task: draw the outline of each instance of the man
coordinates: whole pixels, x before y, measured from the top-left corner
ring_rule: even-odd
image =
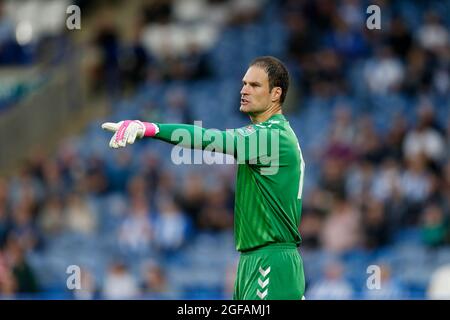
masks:
[[[234,299],[302,299],[305,287],[302,261],[297,248],[301,241],[298,229],[301,213],[304,164],[299,144],[296,136],[282,112],[282,105],[285,99],[289,84],[289,76],[286,67],[275,57],[258,57],[250,65],[242,80],[241,100],[240,111],[249,115],[253,124],[238,129],[222,131],[210,131],[194,125],[149,123],[136,120],[128,120],[117,123],[104,123],[101,128],[115,132],[109,144],[113,148],[123,147],[134,142],[136,138],[151,137],[185,147],[212,150],[233,155],[237,160],[238,166],[236,183],[235,214],[235,238],[237,250],[241,253],[235,285]],[[190,138],[180,141],[181,131],[186,132]]]

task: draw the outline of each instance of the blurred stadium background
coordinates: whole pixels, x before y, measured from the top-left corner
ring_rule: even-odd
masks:
[[[203,121],[203,126],[223,129],[244,126],[249,120],[238,112],[240,80],[249,62],[257,55],[274,55],[286,62],[293,77],[285,111],[300,140],[306,163],[303,216],[300,230],[304,241],[300,248],[305,267],[307,299],[417,299],[450,298],[450,1],[437,0],[326,0],[280,1],[256,0],[174,0],[120,1],[2,0],[0,10],[0,299],[231,299],[237,257],[233,240],[234,165],[174,165],[170,159],[171,146],[158,141],[145,140],[119,151],[107,148],[110,135],[99,128],[102,122],[134,118],[164,122]],[[366,29],[366,7],[374,3],[381,8],[382,30]],[[66,30],[66,9],[71,3],[81,7],[81,30]],[[66,286],[69,265],[80,265],[82,290],[69,291]],[[369,265],[381,266],[381,290],[367,290]]]

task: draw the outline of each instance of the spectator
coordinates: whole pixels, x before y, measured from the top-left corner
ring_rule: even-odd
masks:
[[[64,218],[63,216],[64,206],[61,200],[58,197],[54,196],[48,198],[44,203],[42,208],[38,215],[38,221],[37,221],[39,229],[42,230],[44,237],[51,239],[56,236],[61,234],[64,230]]]
[[[424,16],[424,24],[421,24],[417,33],[417,37],[419,42],[424,48],[429,50],[436,51],[440,50],[444,48],[448,45],[450,36],[447,29],[443,26],[437,13],[432,11],[427,11]]]
[[[176,193],[176,178],[173,172],[172,172],[168,170],[162,170],[164,171],[160,172],[158,183],[154,197],[157,199],[169,198],[173,196],[172,195]]]
[[[126,266],[122,263],[116,262],[111,264],[105,278],[102,293],[103,298],[108,299],[133,299],[137,298],[140,292],[139,288],[138,283],[131,273],[129,273]]]
[[[184,66],[185,72],[185,78],[191,80],[199,80],[207,78],[211,76],[213,72],[210,68],[208,60],[207,52],[202,48],[200,44],[195,41],[188,44],[186,50],[180,57],[180,63]]]
[[[121,46],[118,32],[115,24],[113,20],[112,13],[108,11],[104,11],[99,17],[98,22],[97,34],[93,42],[100,52],[101,56],[100,64],[98,67],[97,83],[101,86],[105,86],[102,88],[98,88],[105,90],[111,97],[119,94],[122,87],[120,76],[120,68],[119,64],[120,56],[120,46]]]
[[[417,209],[413,210],[404,197],[402,191],[398,188],[394,188],[392,193],[388,199],[385,202],[386,217],[388,218],[389,223],[390,235],[394,235],[401,227],[411,226],[411,213],[416,214]]]
[[[130,198],[142,198],[142,199],[146,197],[148,189],[148,185],[146,180],[145,180],[143,176],[137,175],[133,175],[135,176],[130,177],[127,183],[127,193]]]
[[[310,31],[308,26],[306,17],[300,12],[290,10],[286,10],[286,24],[289,29],[289,33],[288,48],[289,52],[292,56],[292,58],[299,61],[303,61],[316,50],[318,45],[318,41]]]
[[[337,195],[335,198],[335,202],[332,210],[325,219],[321,234],[321,244],[325,250],[335,253],[343,253],[356,248],[361,244],[360,227],[360,212],[350,204],[348,200],[343,195]]]
[[[394,159],[390,158],[386,158],[382,163],[378,171],[374,174],[373,178],[373,182],[371,190],[371,195],[375,198],[380,201],[386,201],[390,198],[396,193],[401,192],[401,177],[400,166]]]
[[[177,202],[180,206],[184,212],[186,212],[198,228],[199,225],[199,215],[203,208],[207,196],[204,184],[204,181],[201,175],[194,173],[189,173],[185,179],[181,189],[177,197]]]
[[[425,163],[425,159],[423,155],[419,155],[412,158],[407,159],[406,170],[402,173],[401,184],[402,192],[405,198],[409,201],[413,203],[421,203],[425,201],[429,195],[431,190],[431,183],[428,171],[426,169]]]
[[[199,221],[199,227],[205,230],[222,231],[231,228],[233,224],[233,219],[232,214],[227,207],[227,194],[224,186],[218,185],[220,186],[215,186],[215,188],[209,191],[206,199],[206,203],[203,209],[200,214]]]
[[[6,259],[1,249],[0,252],[0,296],[5,297],[12,297],[12,299],[17,291],[17,284],[15,279],[7,263]]]
[[[0,65],[18,64],[22,64],[27,62],[25,51],[23,47],[16,42],[15,35],[15,30],[16,28],[15,23],[10,15],[9,16],[5,7],[5,1],[0,2],[0,3]]]
[[[164,121],[168,123],[193,123],[193,117],[192,117],[188,103],[188,98],[186,93],[183,88],[179,87],[174,89],[167,92],[166,97],[166,104]]]
[[[300,229],[300,233],[302,237],[302,247],[307,248],[314,249],[316,250],[320,248],[320,239],[319,237],[322,226],[323,220],[321,211],[317,209],[312,209],[304,208],[302,211],[302,215]]]
[[[434,112],[431,106],[425,106],[419,106],[418,113],[419,118],[418,123],[415,129],[407,133],[404,144],[404,153],[406,158],[410,158],[422,153],[430,160],[437,162],[443,159],[445,148],[445,141],[443,135],[439,132],[439,128],[434,119]]]
[[[373,120],[370,116],[361,116],[357,123],[357,137],[355,140],[355,147],[357,151],[359,157],[373,164],[379,164],[384,156],[385,152],[380,139],[376,131],[374,125]]]
[[[22,172],[11,180],[8,187],[9,193],[9,202],[11,207],[14,208],[20,206],[28,206],[31,211],[33,210],[37,202],[41,196],[41,190],[42,192],[41,184],[38,177],[31,175],[28,167],[22,169]]]
[[[165,24],[169,22],[172,14],[173,7],[172,0],[158,0],[154,1],[147,1],[142,10],[144,13],[144,18],[146,23],[152,23]]]
[[[429,282],[426,295],[428,299],[432,299],[437,300],[437,299],[446,300],[450,299],[450,264],[446,264],[436,269],[432,274],[430,282]]]
[[[231,7],[231,18],[229,22],[231,25],[248,24],[253,22],[258,19],[261,13],[261,6],[264,1],[252,0],[242,0],[244,1],[236,0],[232,0],[230,5]]]
[[[378,49],[375,57],[367,62],[364,69],[364,78],[370,93],[375,94],[386,94],[393,91],[399,91],[401,83],[404,78],[404,67],[400,61],[394,56],[390,47],[385,46],[382,48]]]
[[[432,60],[429,54],[423,49],[417,46],[413,45],[410,51],[408,51],[406,59],[407,64],[405,72],[405,80],[403,85],[405,92],[411,96],[413,96],[418,92],[427,92],[430,90],[432,82]]]
[[[383,247],[389,242],[390,238],[388,220],[386,216],[383,203],[371,199],[363,206],[362,210],[364,213],[363,217],[363,221],[365,240],[365,247],[370,250],[375,250],[378,248]]]
[[[407,132],[407,122],[405,118],[400,114],[396,113],[393,118],[387,133],[385,137],[385,158],[391,157],[397,162],[403,160],[403,146],[404,138]]]
[[[345,182],[345,168],[348,164],[348,163],[340,159],[330,157],[326,158],[322,165],[322,170],[321,175],[319,179],[318,184],[323,190],[328,192],[333,195],[340,194],[344,194],[346,189]]]
[[[336,144],[340,145],[345,148],[352,148],[355,142],[357,132],[351,110],[349,106],[344,104],[336,106],[333,114],[334,118],[332,124],[329,135],[329,139],[332,144]]]
[[[358,59],[366,50],[366,45],[364,40],[360,32],[356,30],[352,30],[351,26],[344,20],[338,15],[333,21],[334,27],[331,32],[326,38],[325,43],[329,46],[336,50],[338,54],[344,56],[348,59]]]
[[[161,250],[165,252],[172,252],[180,249],[187,239],[189,233],[190,223],[184,213],[180,211],[172,199],[160,199],[159,204],[158,212],[153,219],[153,225],[154,233],[153,237],[155,245]]]
[[[43,163],[42,168],[42,173],[43,177],[42,178],[45,189],[48,194],[47,197],[56,196],[60,197],[67,193],[65,182],[61,176],[60,168],[57,162],[53,160],[48,160]]]
[[[365,18],[364,14],[364,10],[360,1],[356,0],[344,0],[342,4],[338,9],[339,15],[351,29],[355,31],[359,31],[364,22]]]
[[[91,272],[86,268],[81,268],[80,273],[80,284],[81,288],[73,291],[74,298],[78,300],[91,300],[97,298],[98,294],[98,290],[95,279]]]
[[[153,227],[150,221],[150,211],[147,199],[139,195],[137,195],[132,198],[129,211],[119,227],[118,242],[123,251],[134,253],[144,253],[149,248],[150,242],[154,235]]]
[[[32,214],[31,207],[25,202],[18,205],[13,209],[12,220],[12,226],[10,230],[8,235],[15,238],[19,241],[22,248],[27,251],[32,250],[38,245],[39,237],[34,223],[32,219]]]
[[[127,44],[123,51],[121,67],[122,76],[124,81],[124,85],[129,87],[132,90],[137,89],[139,85],[145,82],[152,67],[153,59],[148,53],[141,41],[144,26],[142,21],[139,18],[134,27],[131,42],[132,43]]]
[[[107,192],[108,188],[109,181],[107,180],[106,167],[104,160],[98,155],[94,154],[90,155],[85,164],[86,168],[86,172],[83,176],[82,186],[80,186],[82,189],[76,191],[87,191],[88,194],[104,195]]]
[[[8,238],[5,248],[5,256],[6,260],[9,265],[13,275],[16,286],[17,293],[35,293],[39,291],[39,286],[36,275],[26,259],[25,254],[25,249],[18,240],[18,238],[12,236]]]
[[[312,90],[313,95],[329,97],[338,95],[347,91],[345,79],[342,82],[343,76],[342,63],[341,58],[335,50],[331,48],[325,48],[316,53],[315,57],[317,69],[313,79],[311,91]]]
[[[83,195],[76,193],[72,193],[67,196],[67,202],[64,213],[65,225],[68,230],[72,232],[87,236],[93,235],[96,230],[97,226],[97,218],[96,214]]]
[[[367,161],[363,160],[358,162],[348,171],[346,185],[346,191],[353,202],[358,205],[362,205],[365,200],[371,193],[373,189],[374,185],[374,180],[376,175],[374,165]]]
[[[335,261],[327,263],[324,269],[324,278],[311,285],[311,287],[306,291],[305,298],[309,300],[347,300],[352,298],[354,294],[354,290],[349,282],[343,278],[343,268],[342,264],[338,261]]]
[[[422,237],[423,241],[427,246],[432,247],[437,247],[443,245],[449,241],[448,222],[443,212],[442,207],[436,204],[431,204],[426,206],[422,214]]]
[[[406,298],[403,289],[398,280],[393,278],[390,267],[386,264],[379,265],[380,269],[380,287],[369,290],[370,289],[366,289],[363,295],[364,299],[375,300],[397,300],[401,299]]]
[[[142,278],[143,278],[142,291],[145,294],[168,294],[168,285],[167,280],[165,274],[163,270],[159,265],[152,261],[148,261],[144,263],[142,273],[143,273]]]
[[[413,44],[413,39],[410,31],[407,25],[401,16],[397,16],[392,19],[389,32],[388,39],[387,41],[392,48],[395,55],[399,57],[403,60],[405,59]]]
[[[107,179],[109,182],[109,188],[111,192],[125,192],[125,187],[132,174],[132,159],[130,154],[127,150],[123,150],[123,152],[119,152],[115,155],[114,160],[108,167],[107,173]]]
[[[139,165],[140,169],[140,173],[139,177],[142,177],[141,184],[144,188],[146,190],[145,193],[149,198],[150,202],[155,202],[156,191],[160,183],[160,178],[162,173],[160,169],[163,166],[160,160],[156,154],[151,152],[146,152],[143,156],[141,164]]]
[[[12,40],[14,36],[15,28],[14,23],[10,17],[6,14],[5,9],[5,2],[1,1],[3,2],[0,2],[0,45],[2,49],[1,51],[3,51],[3,47],[7,42]]]

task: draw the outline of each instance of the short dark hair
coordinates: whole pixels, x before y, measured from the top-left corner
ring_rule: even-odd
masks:
[[[250,63],[250,67],[253,66],[257,66],[265,70],[268,75],[269,87],[270,92],[274,87],[281,87],[282,91],[280,98],[280,104],[283,104],[288,90],[289,84],[289,74],[287,69],[283,63],[278,59],[274,57],[270,56],[262,56],[256,58]]]

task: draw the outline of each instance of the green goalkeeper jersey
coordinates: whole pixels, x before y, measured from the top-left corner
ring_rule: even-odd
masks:
[[[236,185],[235,214],[235,228],[236,246],[239,251],[243,251],[263,246],[275,242],[299,244],[301,240],[298,229],[300,221],[302,201],[301,197],[303,180],[304,164],[296,135],[283,115],[274,115],[268,121],[250,126],[255,130],[242,138],[248,145],[251,135],[262,135],[266,131],[270,137],[267,149],[270,160],[265,162],[259,158],[264,157],[264,151],[260,153],[256,164],[243,163],[238,165]],[[266,141],[265,137],[261,137],[260,141]],[[279,140],[274,142],[274,138]],[[274,149],[278,144],[278,148]]]
[[[304,163],[299,144],[296,136],[285,117],[281,114],[276,114],[266,121],[237,129],[223,131],[213,130],[206,130],[198,126],[178,124],[157,124],[160,130],[155,138],[185,147],[202,149],[230,154],[236,158],[238,165],[235,194],[235,216],[234,220],[236,249],[242,252],[264,246],[271,243],[293,243],[299,246],[301,239],[298,228],[300,222],[302,201],[301,197],[302,193],[304,170]]]

